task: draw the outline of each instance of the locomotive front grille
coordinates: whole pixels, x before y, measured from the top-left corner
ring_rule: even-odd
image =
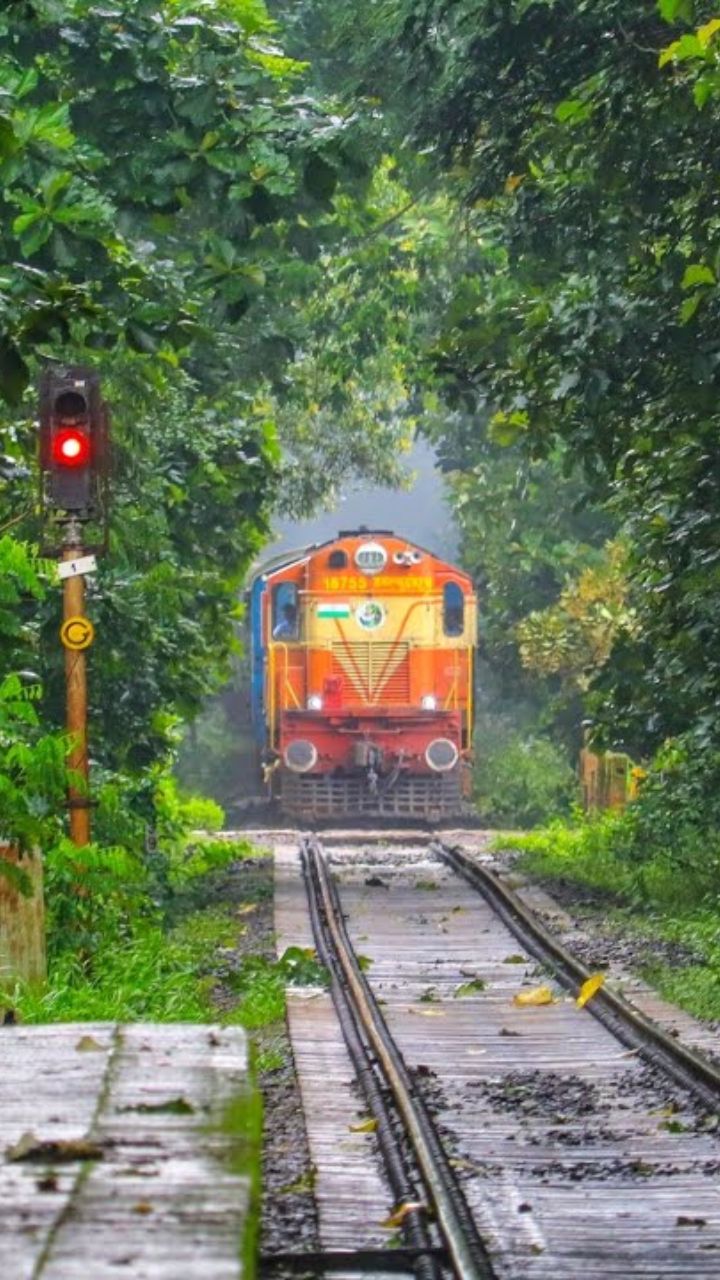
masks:
[[[347,702],[355,697],[367,705],[407,704],[409,700],[409,644],[402,642],[398,643],[374,641],[344,642],[335,641],[332,646],[332,674],[343,678]]]
[[[309,820],[353,815],[388,816],[435,820],[460,813],[462,809],[460,771],[456,769],[450,773],[432,776],[402,775],[391,788],[372,794],[363,778],[283,774],[281,781],[280,801],[284,812]]]

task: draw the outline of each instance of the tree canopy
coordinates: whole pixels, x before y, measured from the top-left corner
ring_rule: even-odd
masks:
[[[404,149],[411,144],[433,158],[439,184],[464,213],[467,238],[476,254],[460,263],[451,297],[444,302],[432,359],[450,397],[488,418],[490,439],[520,448],[530,459],[549,458],[560,443],[625,529],[630,544],[634,627],[619,644],[596,706],[616,734],[645,747],[692,724],[699,735],[720,732],[720,670],[710,646],[717,629],[720,562],[718,395],[720,364],[717,219],[717,143],[720,108],[719,24],[713,4],[648,0],[629,9],[617,0],[519,0],[515,3],[395,0],[365,9],[360,38],[351,40],[351,7],[314,1],[313,11],[346,41],[345,67],[354,91],[381,98],[387,125]]]

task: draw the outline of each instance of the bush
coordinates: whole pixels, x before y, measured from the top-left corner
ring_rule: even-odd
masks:
[[[496,730],[495,735],[485,737],[481,731],[476,738],[476,764],[474,776],[474,797],[481,816],[491,824],[528,827],[569,811],[578,791],[577,780],[563,749],[542,737],[522,734],[516,731],[503,733]]]
[[[669,864],[689,872],[703,874],[720,889],[720,751],[708,745],[696,742],[689,734],[666,742],[654,759],[642,784],[638,798],[629,811],[631,829],[628,834],[627,855],[639,862],[661,857]]]

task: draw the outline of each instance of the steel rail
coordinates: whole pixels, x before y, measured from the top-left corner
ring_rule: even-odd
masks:
[[[442,1269],[428,1231],[426,1206],[421,1205],[417,1187],[414,1183],[396,1133],[392,1115],[388,1107],[367,1046],[362,1034],[362,1025],[345,988],[343,971],[334,952],[326,916],[321,910],[320,888],[306,846],[302,845],[301,857],[312,926],[319,958],[330,974],[331,994],[356,1075],[377,1125],[376,1136],[393,1197],[395,1210],[408,1206],[400,1226],[413,1257],[411,1268],[419,1280],[442,1280]]]
[[[677,1083],[690,1090],[709,1108],[717,1109],[720,1099],[720,1068],[669,1034],[620,995],[603,984],[584,1007],[618,1039],[629,1048],[637,1051],[652,1065],[658,1067]],[[575,996],[592,972],[553,936],[536,916],[498,876],[478,863],[459,847],[444,845],[438,842],[429,847],[479,892],[531,955],[552,969],[558,980]]]
[[[298,1272],[315,1275],[338,1272],[356,1272],[362,1277],[367,1277],[368,1272],[395,1272],[405,1275],[426,1251],[407,1247],[393,1248],[370,1248],[347,1250],[314,1250],[302,1252],[290,1251],[262,1254],[260,1260],[260,1272],[262,1276],[275,1270]],[[435,1257],[439,1264],[448,1264],[445,1249],[430,1250],[430,1256]]]
[[[457,1280],[494,1280],[495,1275],[487,1250],[450,1165],[434,1124],[412,1080],[367,982],[358,965],[344,922],[340,901],[319,845],[311,838],[303,846],[304,857],[318,888],[335,951],[365,1033],[377,1057],[402,1119],[425,1184]]]

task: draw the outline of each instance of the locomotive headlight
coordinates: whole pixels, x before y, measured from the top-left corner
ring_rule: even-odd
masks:
[[[436,772],[445,772],[454,768],[459,758],[459,753],[454,743],[446,738],[437,738],[430,743],[426,749],[425,758],[429,767]]]
[[[318,758],[318,753],[314,744],[304,739],[296,739],[288,744],[283,753],[284,763],[289,770],[295,773],[304,773],[314,768]]]
[[[437,708],[437,699],[435,695],[431,694],[428,694],[421,697],[421,708],[426,711],[435,711]]]
[[[317,694],[312,694],[308,696],[306,705],[308,710],[313,711],[321,711],[323,707],[323,699],[321,695]]]

